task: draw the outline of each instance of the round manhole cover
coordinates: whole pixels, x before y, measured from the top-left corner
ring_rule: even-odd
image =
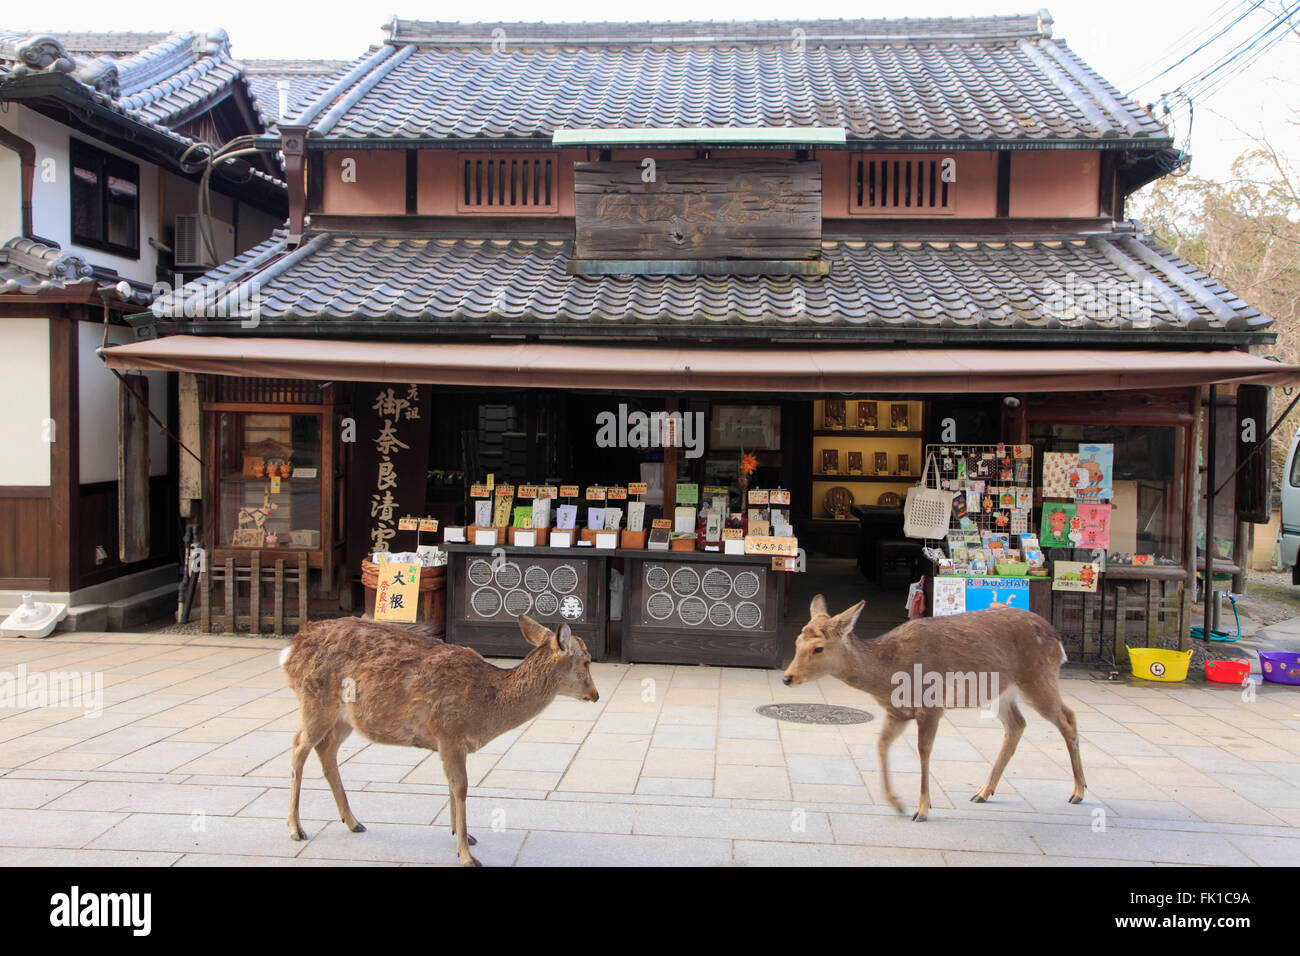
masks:
[[[873,714],[853,708],[836,705],[787,703],[762,705],[756,708],[757,713],[774,719],[805,724],[853,724],[869,722],[873,719]]]

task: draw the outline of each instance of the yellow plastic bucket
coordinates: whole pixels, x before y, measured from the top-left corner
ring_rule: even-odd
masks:
[[[1127,647],[1134,676],[1147,680],[1166,682],[1180,682],[1186,679],[1193,651],[1191,649],[1181,652],[1158,648],[1137,648]]]

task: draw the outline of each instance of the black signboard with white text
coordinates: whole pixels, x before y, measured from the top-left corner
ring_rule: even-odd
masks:
[[[347,536],[348,545],[347,564],[351,576],[360,575],[361,561],[376,551],[415,551],[415,532],[398,532],[398,519],[404,516],[418,516],[424,513],[432,391],[428,385],[357,383],[352,416],[356,425],[352,459]]]

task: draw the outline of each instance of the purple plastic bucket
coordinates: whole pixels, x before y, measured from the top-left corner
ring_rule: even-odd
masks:
[[[1292,685],[1300,685],[1300,653],[1290,652],[1266,652],[1260,651],[1259,656],[1263,680],[1271,682]]]

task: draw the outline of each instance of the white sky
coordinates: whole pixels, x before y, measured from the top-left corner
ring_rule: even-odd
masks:
[[[230,34],[236,56],[250,58],[353,58],[384,37],[381,25],[392,13],[354,0],[229,4],[222,9],[190,7],[150,0],[126,4],[65,0],[43,11],[38,22],[14,22],[6,12],[4,29],[160,31],[222,27]],[[1185,36],[1207,24],[1223,5],[1223,0],[1058,0],[1048,6],[1054,20],[1054,36],[1063,39],[1098,72],[1125,93],[1194,47]],[[1300,42],[1293,34],[1203,104],[1198,104],[1192,133],[1193,173],[1217,179],[1226,178],[1232,159],[1249,144],[1246,133],[1266,132],[1292,163],[1300,159],[1300,128],[1295,125],[1300,102]],[[891,17],[902,11],[914,17],[1024,14],[1035,10],[1031,0],[982,0],[976,3],[941,0],[910,0],[904,5],[825,0],[813,6],[764,0],[716,0],[705,6],[694,0],[613,3],[608,0],[565,0],[547,5],[517,0],[498,0],[489,7],[477,8],[483,19],[505,21],[536,20],[543,10],[548,20],[604,20],[765,19]],[[405,19],[453,19],[464,7],[412,3],[396,11]],[[1138,94],[1143,101],[1154,100],[1184,74],[1176,73]],[[22,19],[34,16],[25,4]]]

